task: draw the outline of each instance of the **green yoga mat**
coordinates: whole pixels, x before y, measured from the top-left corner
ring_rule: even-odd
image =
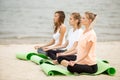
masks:
[[[115,75],[116,71],[116,69],[105,62],[103,62],[103,61],[98,59],[97,61],[98,67],[98,71],[94,74],[97,75],[103,73],[105,73],[111,76]],[[105,59],[105,61],[106,61],[106,60]],[[107,62],[108,62],[108,61],[107,60]]]
[[[31,56],[34,55],[38,55],[40,57],[45,59],[49,59],[48,56],[44,55],[46,54],[42,54],[38,53],[40,54],[34,52],[31,52],[27,53],[16,53],[16,58],[24,60],[30,60]]]
[[[41,65],[40,66],[46,75],[50,76],[59,75],[71,75],[71,74],[67,69],[59,67],[55,65],[52,65],[44,63]]]
[[[49,59],[48,56],[44,55],[46,54],[38,53],[37,55],[45,59]]]
[[[16,58],[24,60],[30,60],[36,63],[37,64],[47,63],[49,64],[45,64],[41,65],[43,70],[43,72],[44,70],[46,74],[49,75],[55,75],[59,73],[60,75],[60,73],[65,75],[69,75],[67,73],[69,72],[64,69],[58,68],[60,67],[53,65],[49,65],[52,64],[53,64],[52,61],[49,60],[47,56],[43,54],[39,54],[32,52],[30,53],[18,53],[16,54]],[[99,60],[98,58],[97,62],[98,66],[98,71],[93,75],[99,75],[97,74],[105,73],[112,76],[115,75],[116,71],[116,69],[108,64],[109,62],[105,60]],[[48,65],[46,67],[43,65]],[[53,73],[51,73],[52,70]]]
[[[67,69],[61,68],[59,66],[47,64],[43,63],[41,66],[41,67],[45,73],[46,74],[49,76],[59,75],[63,74],[61,75],[70,75],[69,71]],[[116,71],[115,68],[106,63],[101,60],[97,60],[98,67],[98,71],[97,72],[93,74],[84,73],[82,74],[91,75],[95,75],[102,74],[103,73],[111,76],[115,75]]]
[[[45,58],[40,57],[37,55],[33,55],[30,60],[35,63],[38,64],[46,63],[51,64],[53,64],[53,62],[49,60],[43,59]]]
[[[24,60],[30,60],[30,59],[32,55],[37,55],[34,53],[16,53],[16,58]]]

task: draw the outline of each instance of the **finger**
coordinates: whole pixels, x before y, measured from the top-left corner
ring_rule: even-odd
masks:
[[[36,47],[33,48],[38,49],[37,45]]]

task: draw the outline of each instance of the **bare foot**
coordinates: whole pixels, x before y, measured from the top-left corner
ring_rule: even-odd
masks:
[[[53,62],[54,64],[58,64],[57,60],[53,60]]]
[[[37,50],[37,49],[41,47],[39,46],[35,46],[34,48]]]

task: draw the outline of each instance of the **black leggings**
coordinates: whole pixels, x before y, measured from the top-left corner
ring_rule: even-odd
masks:
[[[75,73],[73,72],[80,73],[84,72],[87,73],[95,73],[97,70],[97,64],[89,66],[89,65],[76,64],[73,66],[68,65],[67,68],[71,73]],[[75,61],[77,56],[75,55],[69,55],[65,56],[59,56],[57,59],[59,64],[60,64],[62,60],[73,61]]]
[[[56,54],[59,53],[67,51],[65,50],[48,50],[47,52],[47,56],[48,56],[53,60],[57,60]]]
[[[67,55],[65,56],[59,56],[57,59],[58,63],[61,64],[61,61],[64,60],[70,61],[72,61],[70,60],[75,61],[77,56],[75,55]]]
[[[97,65],[97,64],[89,66],[89,65],[76,64],[73,66],[68,65],[67,68],[71,73],[75,73],[73,72],[80,73],[84,72],[87,73],[92,73],[90,74],[97,72],[97,68],[98,70]]]

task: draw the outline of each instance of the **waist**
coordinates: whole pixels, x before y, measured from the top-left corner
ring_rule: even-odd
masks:
[[[93,65],[97,64],[96,58],[89,59],[85,58],[86,59],[79,61],[81,62],[77,62],[80,64]]]

